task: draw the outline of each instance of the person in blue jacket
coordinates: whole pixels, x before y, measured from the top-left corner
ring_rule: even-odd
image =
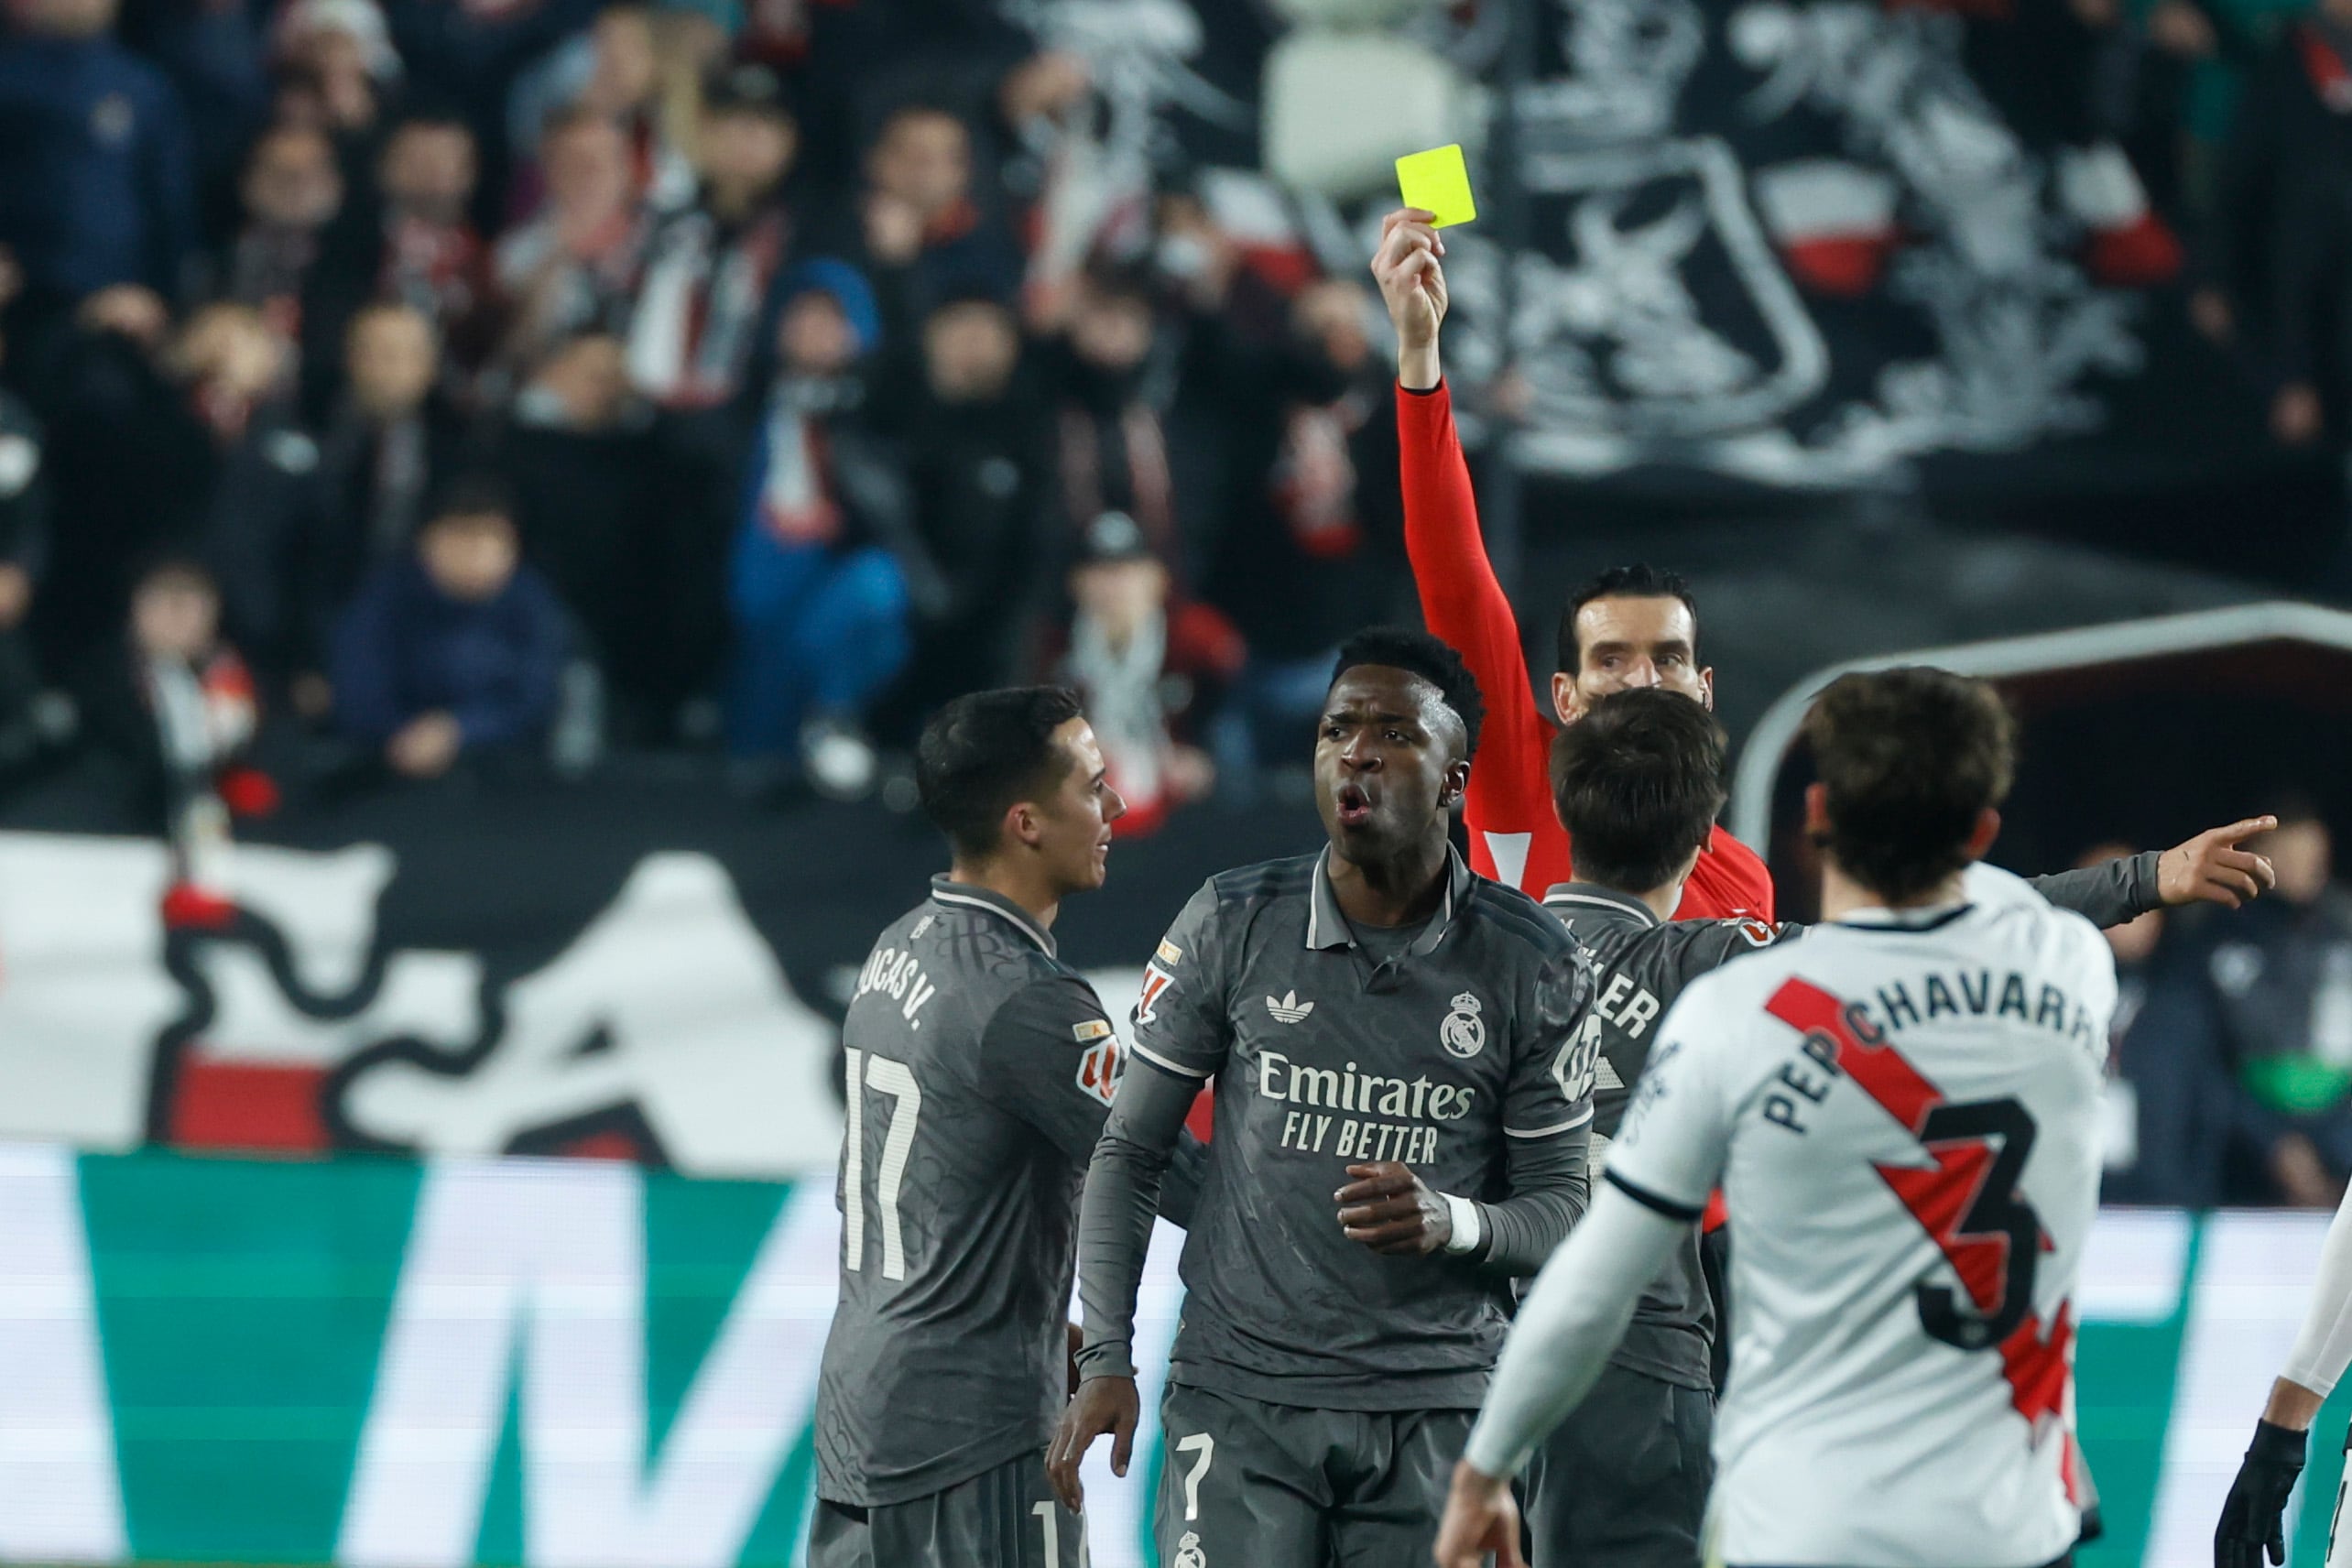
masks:
[[[180,97],[163,72],[130,51],[113,37],[118,0],[25,0],[7,8],[12,26],[0,36],[0,245],[12,252],[27,283],[22,309],[62,313],[103,289],[137,285],[169,303],[180,291],[182,268],[195,242],[194,185],[187,125]]]
[[[879,764],[863,729],[866,712],[903,666],[910,651],[912,617],[935,613],[944,602],[944,583],[914,530],[911,496],[900,465],[865,417],[865,383],[858,367],[877,344],[881,318],[872,292],[857,270],[835,259],[815,259],[794,267],[782,281],[776,378],[757,446],[730,561],[729,593],[735,656],[728,714],[730,749],[746,763],[796,757],[806,782],[822,795],[854,799],[874,787]]]
[[[567,619],[553,592],[533,569],[522,563],[510,506],[498,486],[487,480],[460,480],[419,532],[415,551],[379,569],[362,589],[338,626],[332,663],[333,703],[342,728],[351,739],[376,749],[391,771],[413,779],[439,778],[464,760],[501,754],[512,758],[539,747],[555,715],[569,638]]]

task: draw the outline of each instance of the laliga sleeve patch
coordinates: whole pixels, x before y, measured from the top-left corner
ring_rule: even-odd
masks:
[[[1140,1026],[1158,1022],[1157,1003],[1174,987],[1174,978],[1155,962],[1146,965],[1139,999],[1134,1016],[1135,1022]]]
[[[1073,1025],[1073,1037],[1082,1044],[1105,1038],[1113,1033],[1112,1026],[1106,1019],[1093,1019]]]
[[[1104,1024],[1105,1035],[1083,1053],[1075,1082],[1082,1092],[1106,1107],[1112,1105],[1123,1063],[1118,1040],[1108,1033],[1108,1025]]]
[[[1181,963],[1182,953],[1181,949],[1170,941],[1162,940],[1159,943],[1155,953],[1160,962],[1171,967]]]

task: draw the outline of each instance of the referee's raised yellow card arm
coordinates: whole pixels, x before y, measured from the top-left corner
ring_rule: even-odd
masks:
[[[1396,165],[1402,198],[1407,206],[1426,210],[1434,214],[1433,226],[1441,228],[1475,220],[1476,212],[1462,147],[1458,143],[1398,158]]]

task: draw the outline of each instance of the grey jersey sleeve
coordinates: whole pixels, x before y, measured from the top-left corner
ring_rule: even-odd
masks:
[[[1101,1138],[1117,1083],[1124,1074],[1126,1053],[1092,986],[1074,975],[1059,975],[1029,984],[999,1007],[982,1035],[980,1089],[984,1096],[1049,1139],[1082,1170],[1088,1165]],[[1188,1135],[1182,1138],[1164,1187],[1160,1211],[1176,1224],[1188,1225],[1198,1194],[1205,1151]]]
[[[1084,1337],[1078,1360],[1081,1377],[1134,1376],[1131,1351],[1133,1314],[1155,1208],[1164,1208],[1160,1191],[1184,1138],[1181,1126],[1202,1083],[1223,1066],[1230,1039],[1216,888],[1205,883],[1182,909],[1148,966],[1134,1021],[1137,1061],[1124,1076],[1090,1164],[1080,1210],[1079,1266]],[[1196,1144],[1184,1162],[1194,1192],[1206,1160]]]
[[[1600,1019],[1591,1006],[1595,990],[1590,955],[1563,939],[1561,952],[1545,964],[1520,1013],[1503,1116],[1508,1197],[1483,1204],[1487,1236],[1482,1261],[1517,1275],[1538,1270],[1585,1209],[1589,1195],[1587,1163],[1594,1110],[1593,1096],[1601,1041]]]
[[[1536,1273],[1586,1211],[1589,1200],[1589,1121],[1573,1131],[1541,1140],[1512,1139],[1507,1152],[1507,1174],[1511,1196],[1500,1202],[1482,1204],[1486,1236],[1480,1261],[1516,1277]]]
[[[1182,1135],[1183,1122],[1197,1091],[1196,1083],[1157,1068],[1146,1061],[1126,1074],[1088,1171],[1079,1216],[1079,1267],[1083,1337],[1077,1361],[1081,1377],[1135,1375],[1131,1346],[1137,1294],[1163,1181]]]
[[[2161,907],[2159,851],[2150,851],[2117,858],[2088,868],[2029,878],[2030,885],[2053,906],[2080,913],[2103,930],[2121,925]]]

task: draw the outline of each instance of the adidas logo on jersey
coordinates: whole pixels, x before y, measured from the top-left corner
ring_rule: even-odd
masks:
[[[1270,1015],[1279,1022],[1294,1025],[1303,1020],[1312,1012],[1315,1005],[1312,1001],[1300,1003],[1294,991],[1290,991],[1279,1001],[1270,996],[1266,996],[1266,1006]]]

